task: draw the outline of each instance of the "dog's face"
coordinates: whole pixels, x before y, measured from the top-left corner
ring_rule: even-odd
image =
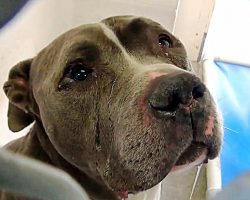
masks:
[[[21,109],[25,109],[35,114],[38,120],[40,120],[51,142],[59,153],[69,162],[83,170],[91,168],[93,176],[100,177],[108,187],[117,192],[127,191],[132,193],[150,188],[158,183],[170,172],[196,161],[202,162],[207,158],[211,159],[218,155],[220,147],[221,133],[214,102],[209,92],[199,79],[192,73],[185,50],[182,43],[157,23],[148,19],[125,16],[105,19],[100,23],[81,26],[70,31],[59,37],[32,60],[28,78],[28,94],[18,102],[28,99],[26,105],[16,103],[12,97],[12,103]],[[7,84],[5,91],[9,93]]]

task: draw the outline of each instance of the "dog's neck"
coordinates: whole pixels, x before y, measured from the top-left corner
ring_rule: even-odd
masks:
[[[103,182],[99,177],[93,175],[92,171],[88,168],[88,165],[85,166],[84,169],[80,169],[70,163],[61,156],[54,147],[48,137],[41,123],[40,122],[36,122],[33,127],[29,134],[33,136],[34,138],[36,137],[40,146],[41,150],[48,156],[49,160],[48,162],[54,166],[59,168],[65,171],[71,175],[74,179],[78,181],[87,192],[90,196],[91,198],[96,199],[102,199],[117,200],[118,198],[115,193],[112,192]]]

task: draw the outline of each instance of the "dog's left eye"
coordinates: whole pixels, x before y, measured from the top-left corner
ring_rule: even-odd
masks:
[[[93,71],[93,70],[88,68],[82,63],[73,63],[72,65],[71,63],[69,74],[69,78],[75,81],[82,81],[86,79],[88,75],[92,73]]]
[[[158,42],[161,47],[165,47],[170,48],[172,47],[172,41],[170,37],[165,34],[160,34],[158,40]]]

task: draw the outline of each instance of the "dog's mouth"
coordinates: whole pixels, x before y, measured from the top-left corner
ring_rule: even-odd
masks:
[[[169,174],[172,174],[184,171],[192,168],[196,166],[200,165],[204,163],[208,163],[206,162],[208,161],[206,151],[203,152],[205,153],[203,153],[197,158],[198,159],[190,163],[179,165],[174,165],[171,170]]]
[[[207,163],[208,161],[209,153],[209,149],[207,145],[201,142],[199,142],[193,141],[189,147],[181,154],[177,161],[171,169],[170,173],[174,173],[184,171],[201,164],[203,163]]]

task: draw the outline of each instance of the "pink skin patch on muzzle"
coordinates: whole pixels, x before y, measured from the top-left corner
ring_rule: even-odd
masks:
[[[208,136],[212,136],[213,135],[214,123],[214,117],[213,116],[209,116],[208,119],[207,123],[206,121],[205,130],[205,135]]]
[[[148,111],[147,104],[147,100],[145,96],[147,89],[148,91],[148,87],[146,87],[143,95],[139,96],[138,101],[137,99],[138,105],[139,110],[143,117],[143,121],[145,125],[149,126],[150,125],[152,121],[152,117]],[[166,73],[154,71],[152,71],[147,74],[151,81],[152,80],[153,80],[159,77],[168,74]]]
[[[164,75],[167,75],[167,73],[160,72],[154,71],[153,72],[149,72],[148,75],[150,79],[154,79]]]

